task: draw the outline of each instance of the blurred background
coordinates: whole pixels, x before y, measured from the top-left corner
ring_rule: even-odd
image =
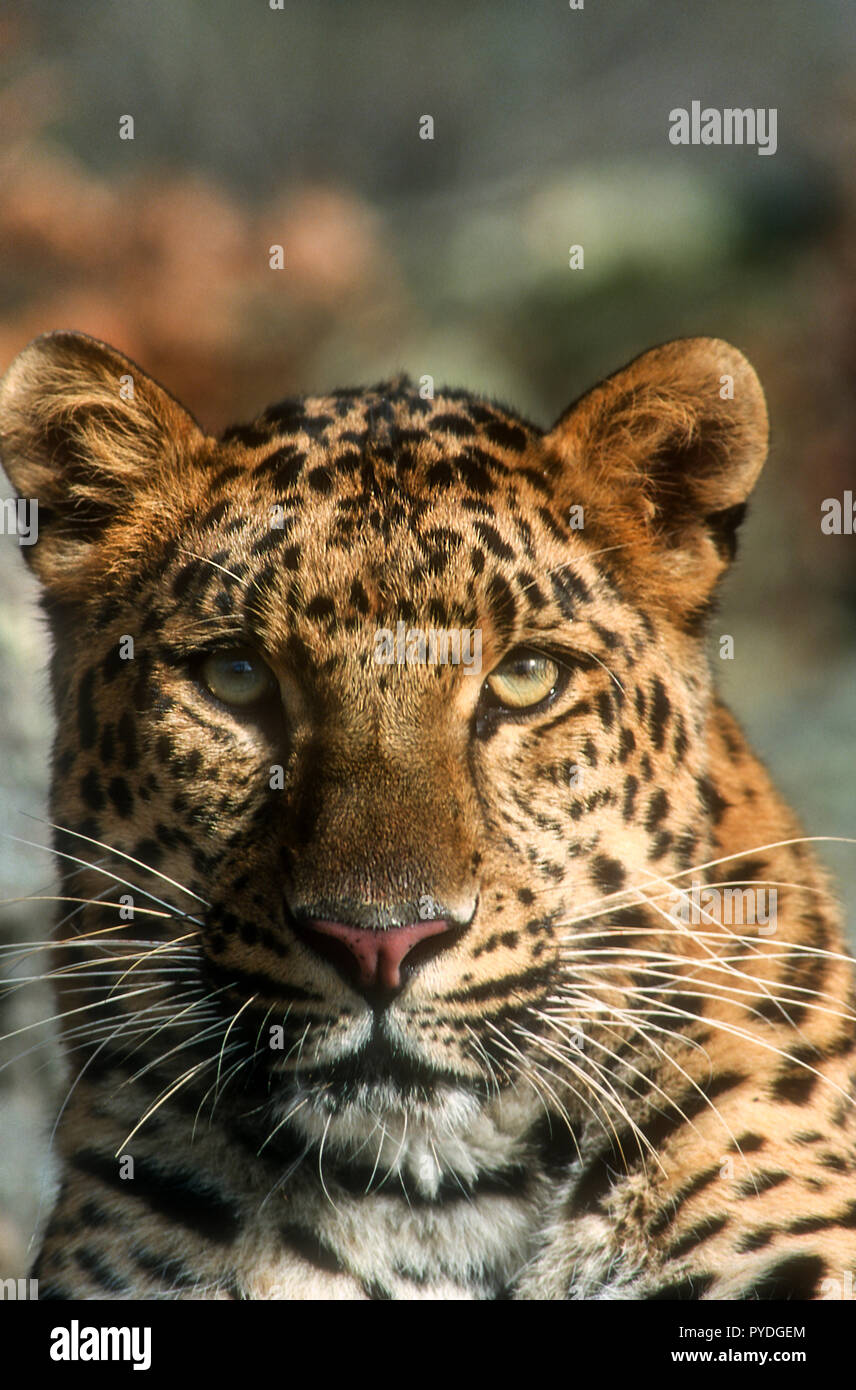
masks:
[[[813,836],[856,836],[856,536],[821,534],[821,501],[856,489],[856,10],[847,0],[719,0],[715,6],[671,0],[612,0],[575,10],[564,0],[288,1],[232,0],[4,0],[0,28],[0,372],[33,336],[50,328],[78,328],[115,345],[164,382],[214,432],[286,395],[372,381],[400,369],[488,393],[547,426],[582,390],[647,347],[675,336],[706,333],[731,339],[754,361],[769,395],[774,444],[710,640],[720,686]],[[15,537],[0,535],[0,899],[54,892],[49,857],[6,836],[43,843],[50,723],[46,681],[47,639]],[[61,1080],[43,1029],[30,1027],[51,1009],[41,988],[27,985],[0,999],[0,1033],[11,1033],[0,1072],[0,1277],[21,1274],[40,1199],[51,1196],[47,1142]],[[765,158],[750,147],[674,147],[668,142],[669,110],[691,104],[777,109],[778,151]],[[0,944],[45,935],[50,904],[10,901],[0,908]],[[856,846],[821,846],[846,902],[856,902]],[[718,637],[734,636],[734,661],[718,660]],[[584,270],[569,269],[570,246],[584,246]],[[284,247],[284,269],[270,269],[269,247]],[[134,139],[119,138],[131,115]]]

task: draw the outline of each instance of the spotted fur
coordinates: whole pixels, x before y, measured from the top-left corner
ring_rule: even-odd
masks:
[[[58,727],[51,793],[63,894],[53,963],[72,1078],[58,1133],[62,1185],[34,1268],[44,1297],[700,1299],[836,1297],[856,1268],[854,979],[826,882],[791,813],[713,690],[705,654],[705,619],[766,451],[765,401],[751,366],[718,340],[685,340],[651,351],[581,399],[547,432],[464,390],[425,398],[408,380],[282,402],[216,441],[133,363],[81,334],[40,338],[15,360],[0,389],[3,462],[20,496],[39,498],[40,540],[26,552],[43,584],[54,640],[52,679]],[[424,899],[450,928],[439,949],[414,952],[403,987],[383,999],[365,993],[301,930],[307,914],[386,934],[417,921]],[[375,634],[397,625],[480,631],[482,675],[454,664],[377,664]],[[276,699],[248,715],[215,699],[198,676],[205,653],[248,644],[276,675]],[[778,889],[775,929],[676,917],[677,893],[691,885]],[[547,653],[562,674],[548,700],[512,716],[485,698],[485,678],[515,649]]]

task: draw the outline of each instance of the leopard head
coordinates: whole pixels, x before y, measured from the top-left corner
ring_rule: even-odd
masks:
[[[406,380],[284,401],[216,440],[132,361],[79,333],[39,338],[15,360],[0,388],[2,460],[21,498],[38,502],[38,541],[24,551],[41,582],[53,638],[52,680],[58,727],[51,805],[61,869],[80,903],[57,928],[72,963],[118,960],[90,1045],[115,1049],[152,1023],[145,1046],[167,1081],[199,1063],[187,1087],[208,1090],[216,1073],[239,1118],[275,1146],[290,1132],[357,1147],[380,1124],[394,1149],[407,1129],[450,1144],[458,1132],[522,1133],[540,1108],[578,1118],[605,1105],[620,1056],[643,1069],[632,964],[658,937],[675,876],[709,856],[712,818],[707,729],[712,689],[704,652],[704,620],[766,450],[766,410],[756,375],[738,351],[713,339],[680,340],[649,352],[581,398],[548,432],[465,390],[426,395]]]

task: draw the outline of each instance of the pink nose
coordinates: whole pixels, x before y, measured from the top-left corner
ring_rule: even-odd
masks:
[[[314,949],[341,967],[356,986],[365,993],[395,993],[402,987],[401,966],[415,947],[431,938],[448,937],[446,941],[435,943],[440,950],[451,944],[459,934],[446,920],[434,919],[386,929],[363,928],[336,921],[313,919],[303,924],[302,935]],[[334,951],[324,949],[325,945],[332,946]]]

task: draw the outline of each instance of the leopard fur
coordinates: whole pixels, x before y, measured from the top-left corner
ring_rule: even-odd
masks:
[[[82,334],[38,338],[13,362],[0,387],[2,461],[20,497],[39,499],[39,541],[25,551],[42,584],[53,637],[52,683],[57,723],[51,804],[63,894],[52,961],[71,1073],[58,1134],[60,1189],[34,1268],[43,1298],[733,1299],[834,1297],[856,1268],[856,1036],[852,972],[830,888],[795,819],[714,690],[705,652],[706,618],[768,445],[764,394],[743,355],[716,339],[686,339],[650,351],[577,401],[548,432],[461,389],[426,397],[407,380],[285,401],[215,439],[134,363]],[[377,633],[409,629],[479,632],[481,674],[453,662],[377,662]],[[273,676],[272,694],[248,710],[221,700],[202,677],[209,655],[249,648]],[[384,959],[426,913],[440,933],[406,955],[394,990],[375,994],[355,983],[352,940]],[[554,688],[532,708],[497,703],[490,676],[521,651],[548,657]],[[774,926],[727,923],[715,900],[728,887],[748,903],[760,885],[778,891]],[[712,891],[702,920],[686,924],[679,909],[694,882]],[[324,921],[337,922],[337,946],[319,940]]]

